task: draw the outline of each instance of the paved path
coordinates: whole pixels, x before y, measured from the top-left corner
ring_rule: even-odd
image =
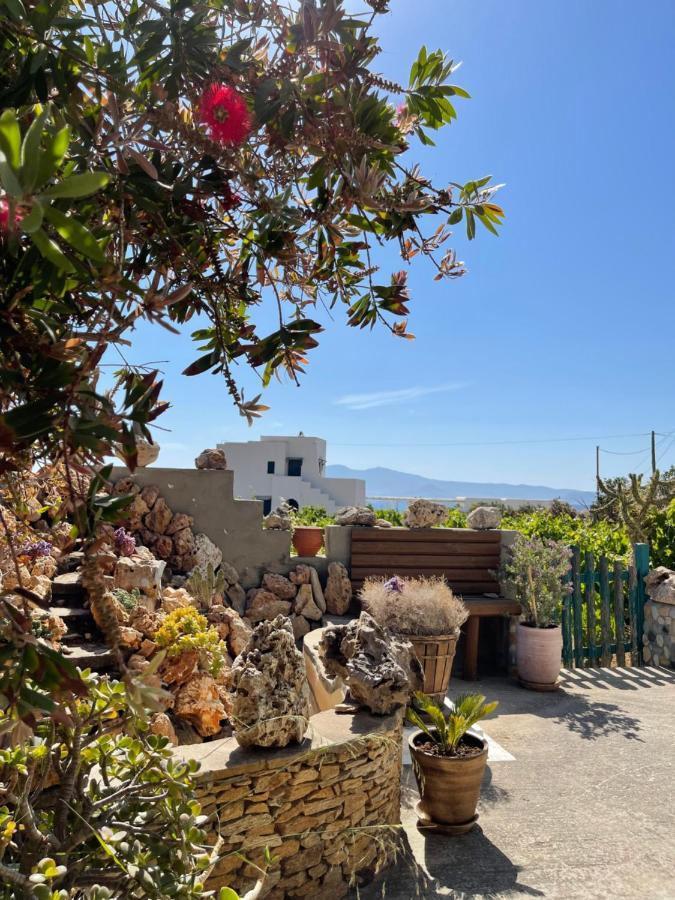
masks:
[[[440,897],[542,897],[560,900],[603,898],[675,900],[675,670],[660,668],[565,672],[560,692],[539,695],[498,679],[482,679],[476,687],[489,698],[501,701],[497,716],[485,722],[485,731],[515,759],[489,762],[479,807],[480,824],[471,834],[457,838],[419,833],[413,808],[418,796],[410,766],[404,766],[402,817],[405,833],[404,852],[395,868],[353,894],[367,900],[382,896],[394,900]],[[467,683],[454,679],[450,695],[465,690]]]

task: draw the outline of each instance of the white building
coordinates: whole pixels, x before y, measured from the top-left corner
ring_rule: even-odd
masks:
[[[228,468],[234,471],[234,497],[245,499],[259,499],[263,501],[265,514],[284,500],[297,508],[308,506],[324,507],[331,515],[341,506],[365,505],[365,481],[361,479],[331,478],[324,475],[326,460],[326,442],[320,438],[303,436],[302,432],[298,437],[284,436],[262,436],[259,441],[221,443],[216,445],[225,452]]]

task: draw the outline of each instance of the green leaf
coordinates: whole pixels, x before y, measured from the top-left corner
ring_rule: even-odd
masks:
[[[17,198],[23,196],[23,190],[19,181],[13,169],[7,159],[4,149],[0,149],[0,182],[8,194],[13,197]]]
[[[47,188],[44,192],[45,196],[54,197],[78,198],[91,195],[106,186],[110,180],[110,176],[106,173],[101,171],[71,175],[60,182]]]
[[[219,892],[218,900],[240,900],[240,895],[230,887],[222,887]]]
[[[26,11],[21,0],[3,0],[3,4],[9,13],[9,14],[15,21],[24,22],[26,19]]]
[[[71,216],[63,213],[52,206],[48,206],[45,210],[45,216],[63,239],[81,253],[98,263],[104,263],[104,254],[91,232],[82,224]]]
[[[0,149],[4,154],[8,163],[14,170],[18,169],[20,164],[21,134],[19,124],[14,109],[6,109],[0,117]]]
[[[30,234],[35,232],[42,225],[44,214],[44,210],[41,204],[36,200],[33,205],[30,212],[24,216],[20,223],[21,230],[25,233]]]
[[[33,121],[26,133],[21,148],[21,180],[25,190],[28,194],[33,188],[39,171],[40,149],[44,123],[47,117],[47,111],[43,110]]]
[[[39,187],[55,174],[62,163],[69,146],[70,140],[70,134],[68,126],[64,126],[49,138],[40,156],[37,178],[35,184]]]
[[[45,233],[43,229],[40,228],[31,235],[33,241],[44,258],[61,270],[71,273],[75,271],[73,266],[56,243]]]

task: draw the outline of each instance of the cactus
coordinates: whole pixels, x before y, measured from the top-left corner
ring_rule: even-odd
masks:
[[[224,596],[226,584],[223,571],[219,569],[216,574],[212,563],[208,563],[206,570],[195,568],[192,572],[185,585],[186,590],[197,600],[200,607],[208,609],[212,606],[214,595],[219,594]]]

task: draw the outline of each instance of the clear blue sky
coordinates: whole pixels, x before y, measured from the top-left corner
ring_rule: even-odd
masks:
[[[130,356],[136,362],[162,358],[171,410],[158,421],[172,433],[158,433],[163,465],[189,465],[198,451],[221,440],[251,440],[264,433],[316,434],[329,440],[329,461],[359,468],[381,465],[438,478],[536,483],[562,487],[593,488],[595,441],[443,447],[437,444],[477,443],[674,430],[675,136],[675,3],[671,0],[507,0],[392,0],[390,14],[379,21],[383,50],[377,64],[385,75],[404,81],[419,46],[441,47],[464,64],[455,78],[473,97],[458,103],[459,120],[439,135],[436,148],[410,151],[438,183],[491,175],[507,185],[499,196],[508,216],[498,240],[482,230],[470,245],[458,231],[454,244],[470,270],[462,280],[437,284],[425,263],[411,266],[411,329],[417,341],[399,341],[380,331],[363,333],[346,327],[340,309],[328,326],[300,388],[286,382],[272,385],[264,398],[272,410],[251,430],[232,408],[221,381],[209,375],[188,379],[179,373],[196,356],[188,336],[173,337],[160,329],[140,330]],[[646,465],[646,455],[602,456],[605,475]],[[616,452],[647,448],[647,437],[602,439],[599,444]],[[662,465],[675,463],[675,442],[663,437],[658,446]],[[380,262],[392,271],[402,266],[394,251]],[[257,392],[255,377],[244,375],[248,393]]]

